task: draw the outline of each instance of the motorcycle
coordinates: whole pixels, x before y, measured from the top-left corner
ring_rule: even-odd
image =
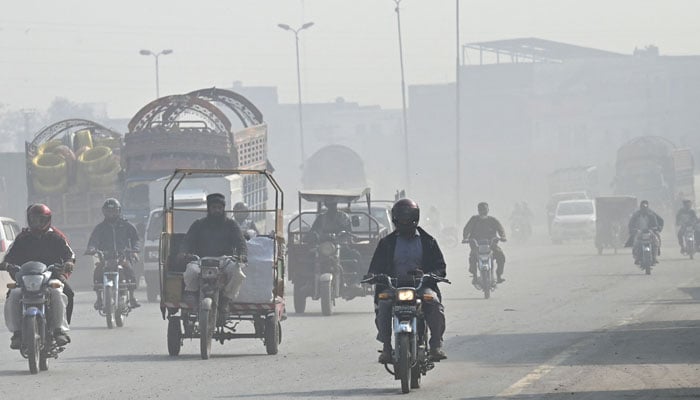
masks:
[[[639,257],[638,259],[640,267],[644,270],[646,275],[650,275],[653,262],[653,237],[654,233],[650,229],[646,229],[638,231],[637,236]]]
[[[529,221],[523,218],[513,218],[511,224],[511,234],[514,239],[521,240],[525,240],[529,239],[532,233],[532,229],[530,225]]]
[[[477,251],[477,283],[474,285],[477,290],[483,291],[485,299],[489,299],[492,291],[494,291],[497,287],[497,281],[495,275],[495,260],[493,254],[493,247],[499,242],[500,238],[494,238],[490,240],[481,240],[471,239],[470,243]]]
[[[123,327],[127,317],[131,310],[129,299],[129,291],[135,289],[136,283],[128,280],[124,271],[124,266],[126,261],[126,257],[133,253],[127,250],[121,254],[113,252],[105,252],[97,250],[92,250],[87,254],[97,255],[99,263],[103,266],[103,277],[102,284],[95,284],[95,290],[102,290],[102,309],[97,311],[105,318],[107,326],[111,330],[115,325],[118,327]]]
[[[21,288],[22,294],[21,302],[22,306],[22,329],[20,353],[23,357],[28,359],[30,374],[36,374],[40,371],[48,371],[48,358],[58,358],[58,354],[66,348],[57,345],[47,323],[47,312],[51,306],[51,297],[49,293],[49,289],[58,289],[63,287],[63,283],[53,277],[64,272],[61,264],[56,264],[49,266],[39,262],[27,262],[20,267],[12,265],[7,266],[7,271],[15,271],[17,282],[8,284],[8,288],[13,289],[17,287]]]
[[[696,227],[693,225],[688,225],[683,228],[684,229],[683,236],[683,240],[685,252],[691,260],[694,259],[694,255],[697,250],[695,241],[695,237]]]
[[[222,333],[225,326],[228,309],[228,303],[223,295],[223,291],[227,284],[226,266],[233,262],[239,266],[238,273],[241,278],[245,278],[238,262],[238,257],[234,256],[210,257],[202,257],[192,256],[196,259],[190,262],[197,263],[200,269],[199,282],[199,296],[198,307],[193,307],[193,311],[184,321],[184,327],[187,335],[197,337],[197,332],[200,339],[200,354],[202,359],[209,359],[211,354],[211,343],[218,326]],[[244,280],[240,279],[238,285],[233,291],[237,293]]]
[[[394,291],[394,304],[392,308],[392,322],[395,347],[392,357],[392,370],[388,364],[384,364],[385,369],[398,380],[400,380],[402,392],[407,393],[412,389],[420,388],[421,377],[434,368],[434,362],[430,359],[427,341],[427,325],[425,321],[422,306],[423,297],[428,295],[422,293],[422,289],[430,283],[452,283],[445,278],[432,274],[425,274],[418,276],[414,276],[412,284],[408,286],[403,282],[399,282],[397,278],[392,278],[384,274],[380,274],[366,278],[360,282],[368,284],[385,284],[389,290]]]

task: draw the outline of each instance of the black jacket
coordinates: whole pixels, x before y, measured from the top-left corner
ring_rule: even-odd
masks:
[[[690,225],[694,225],[698,222],[698,218],[695,210],[691,209],[680,209],[676,215],[676,226]]]
[[[5,257],[4,262],[19,266],[30,261],[38,261],[48,266],[53,264],[62,263],[68,261],[75,261],[75,255],[64,236],[52,228],[47,232],[40,235],[33,235],[26,229],[16,237]]]
[[[231,218],[220,219],[205,217],[194,222],[190,227],[182,243],[180,252],[187,254],[194,254],[200,257],[218,257],[226,255],[232,256],[236,255],[247,258],[247,246],[241,230],[237,222]]]
[[[87,249],[94,248],[106,252],[112,251],[118,254],[122,252],[126,249],[131,249],[135,251],[140,251],[140,242],[137,230],[134,225],[124,219],[119,218],[115,223],[111,223],[104,221],[98,224],[93,230],[88,242]]]
[[[395,231],[380,240],[372,258],[368,273],[371,274],[385,274],[395,278],[395,270],[393,262],[398,232]],[[422,262],[422,269],[424,273],[432,273],[442,276],[446,276],[446,264],[442,253],[436,240],[420,227],[418,227],[423,251]],[[433,284],[429,286],[439,294],[439,291],[436,284]],[[378,294],[382,289],[379,284],[376,293]]]

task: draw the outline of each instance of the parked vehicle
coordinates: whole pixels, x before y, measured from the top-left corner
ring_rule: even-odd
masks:
[[[602,196],[595,199],[595,210],[596,214],[595,225],[595,245],[599,254],[603,253],[604,249],[608,248],[613,250],[615,254],[623,248],[628,236],[627,224],[631,216],[637,208],[638,202],[635,197],[627,196]]]
[[[392,314],[392,321],[395,347],[393,355],[393,370],[388,364],[384,364],[386,370],[401,382],[402,393],[408,393],[412,389],[420,388],[421,378],[434,368],[434,362],[430,360],[427,339],[427,327],[422,310],[423,287],[432,282],[441,283],[450,283],[448,279],[434,275],[425,275],[415,276],[411,282],[401,282],[384,274],[373,276],[362,281],[363,284],[383,284],[395,292]]]
[[[28,359],[29,369],[32,374],[48,370],[48,358],[57,358],[59,353],[63,351],[64,347],[57,346],[52,333],[48,330],[47,313],[51,306],[49,288],[59,288],[64,286],[58,279],[54,279],[54,274],[59,274],[63,272],[62,265],[55,265],[47,266],[43,263],[31,261],[24,264],[20,267],[8,265],[8,269],[15,267],[17,282],[8,284],[8,288],[12,289],[19,287],[22,291],[22,331],[20,353],[23,357]]]
[[[103,267],[103,277],[101,285],[96,285],[96,289],[102,290],[102,309],[97,311],[106,319],[107,328],[112,329],[115,325],[118,327],[123,327],[126,319],[131,310],[129,300],[129,289],[134,289],[137,283],[128,281],[124,272],[124,264],[127,259],[131,258],[133,253],[127,251],[123,253],[107,252],[96,250],[93,255],[97,256],[99,262]]]
[[[14,241],[15,238],[21,231],[20,225],[13,219],[5,217],[0,217],[0,261],[3,260],[6,253]]]
[[[596,213],[594,200],[574,200],[560,201],[557,206],[550,233],[552,243],[559,244],[565,240],[574,239],[593,239],[596,232]]]
[[[552,223],[555,217],[558,204],[562,201],[575,200],[579,200],[590,199],[589,194],[585,191],[575,191],[571,192],[559,192],[551,194],[548,202],[546,206],[546,210],[548,221],[548,226],[551,234],[551,229]]]
[[[159,259],[161,310],[164,319],[168,319],[167,343],[170,356],[179,356],[184,338],[200,339],[200,354],[203,359],[209,358],[211,351],[211,341],[218,341],[222,344],[228,340],[242,338],[262,338],[268,354],[277,354],[282,335],[281,322],[285,317],[284,287],[286,252],[284,242],[282,216],[283,192],[269,172],[262,170],[213,170],[179,169],[174,171],[164,188],[163,218],[167,222],[162,225],[159,250]],[[270,235],[259,235],[248,241],[248,262],[245,272],[246,277],[235,300],[226,306],[218,299],[220,271],[227,263],[239,261],[231,257],[217,258],[203,258],[197,261],[201,267],[199,297],[192,305],[185,301],[183,276],[187,262],[178,256],[180,245],[187,231],[178,220],[188,214],[205,215],[206,210],[199,207],[181,207],[174,202],[176,191],[185,178],[207,174],[252,176],[256,175],[264,178],[274,194],[274,207],[253,211],[270,216],[275,228],[265,230]],[[240,321],[250,321],[254,329],[252,333],[238,332]]]
[[[290,269],[290,279],[294,285],[294,299],[295,313],[305,313],[307,297],[321,301],[323,315],[331,315],[338,298],[350,299],[373,294],[371,286],[361,284],[360,282],[379,240],[390,232],[385,207],[372,208],[369,189],[360,192],[354,191],[325,190],[299,192],[299,212],[288,224],[288,238]],[[340,232],[336,234],[320,236],[309,230],[314,221],[322,212],[321,204],[328,201],[338,203],[338,209],[348,214],[352,221],[352,232]],[[316,211],[301,211],[302,200],[317,203]],[[364,198],[363,204],[356,203],[360,198]],[[365,266],[364,271],[360,271],[361,266]]]

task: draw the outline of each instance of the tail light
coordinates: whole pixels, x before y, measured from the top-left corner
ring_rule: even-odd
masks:
[[[0,239],[0,252],[5,252],[7,250],[6,241],[5,239]]]

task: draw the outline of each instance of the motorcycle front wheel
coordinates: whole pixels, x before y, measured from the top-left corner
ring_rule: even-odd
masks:
[[[114,289],[110,286],[105,286],[103,295],[104,299],[103,304],[104,302],[104,311],[106,322],[108,329],[113,329],[114,325],[114,314],[115,308],[113,302],[114,297],[112,293]]]
[[[200,304],[199,313],[200,346],[200,352],[201,358],[205,360],[210,358],[211,352],[211,346],[214,324],[216,319],[214,307],[211,298],[204,298]]]
[[[24,337],[23,341],[26,346],[26,350],[29,366],[30,374],[37,374],[39,370],[38,366],[40,361],[40,353],[41,349],[40,342],[40,338],[36,316],[28,316],[24,318],[23,323],[22,333]]]
[[[401,381],[401,385],[402,393],[409,393],[411,387],[410,385],[412,380],[411,378],[412,372],[409,347],[410,349],[410,340],[409,335],[405,334],[399,336],[397,345],[398,359],[398,363],[395,370],[398,374]]]
[[[126,308],[126,304],[127,300],[126,296],[118,296],[118,301],[116,306],[114,315],[115,321],[117,327],[123,327],[125,322],[126,317],[126,313],[124,311]]]
[[[481,277],[482,279],[482,289],[484,293],[484,297],[485,299],[489,299],[490,298],[491,288],[491,283],[490,274],[488,273],[483,273]]]
[[[322,315],[327,316],[332,315],[333,310],[332,285],[330,280],[326,282],[322,282],[319,286]]]

